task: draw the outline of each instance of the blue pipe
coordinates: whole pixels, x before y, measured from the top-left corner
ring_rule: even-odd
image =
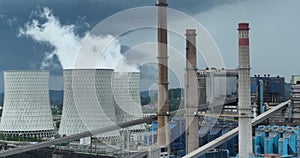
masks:
[[[265,112],[264,99],[264,83],[262,79],[261,79],[257,82],[259,82],[259,99],[260,113],[261,114]]]

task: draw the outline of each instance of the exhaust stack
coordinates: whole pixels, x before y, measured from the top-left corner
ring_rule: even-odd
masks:
[[[199,147],[199,136],[198,132],[199,128],[199,122],[197,114],[198,108],[199,99],[198,92],[198,82],[196,72],[197,74],[197,68],[196,47],[196,30],[189,29],[191,30],[186,30],[186,75],[185,82],[186,88],[185,86],[186,116],[186,149],[187,153],[189,153],[195,150]]]
[[[167,0],[157,0],[158,26],[157,30],[158,44],[158,116],[157,120],[158,124],[158,130],[157,135],[158,145],[168,147],[170,141],[168,117],[169,112],[168,97],[168,60],[167,39]]]
[[[239,116],[239,157],[242,158],[247,158],[253,153],[252,148],[252,126],[251,122],[252,114],[251,102],[250,87],[250,66],[249,43],[249,23],[239,23],[238,28],[238,34],[239,42],[238,40],[239,45],[238,50],[238,72],[239,78],[238,82],[239,86],[238,89],[239,100],[238,104]]]

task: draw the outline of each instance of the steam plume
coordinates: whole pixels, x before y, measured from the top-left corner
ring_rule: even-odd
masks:
[[[121,71],[125,72],[132,71],[136,71],[134,65],[129,65],[125,57],[121,53],[121,46],[120,42],[110,35],[104,35],[98,36],[94,35],[87,31],[82,38],[75,32],[76,26],[72,24],[66,25],[61,24],[58,18],[54,16],[52,11],[48,8],[44,8],[37,11],[33,12],[38,18],[32,20],[26,23],[24,27],[20,29],[19,36],[23,36],[31,38],[36,41],[40,43],[47,44],[55,48],[49,52],[45,52],[45,57],[41,64],[41,68],[47,67],[47,60],[51,59],[53,55],[57,55],[62,65],[63,69],[84,68],[108,68],[113,69],[117,68],[117,71]],[[84,60],[81,59],[84,57]]]

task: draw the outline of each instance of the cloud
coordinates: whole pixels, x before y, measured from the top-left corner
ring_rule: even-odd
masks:
[[[253,0],[234,4],[236,5],[225,5],[217,7],[213,10],[195,15],[195,18],[199,20],[204,25],[214,38],[221,51],[227,68],[236,68],[237,64],[237,54],[238,50],[237,43],[237,30],[236,30],[238,22],[248,21],[250,24],[250,46],[251,68],[251,74],[264,74],[269,73],[275,76],[279,75],[288,78],[292,75],[299,73],[300,65],[298,64],[290,65],[292,64],[286,64],[285,60],[289,63],[298,63],[298,58],[292,58],[294,57],[298,57],[300,50],[298,37],[300,36],[300,32],[296,30],[300,27],[300,23],[297,19],[300,12],[298,8],[300,1],[296,0],[292,0],[287,3],[285,1],[277,0]]]
[[[18,19],[17,18],[13,16],[13,17],[7,19],[7,21],[6,21],[9,26],[13,26],[18,23],[17,22]]]
[[[24,27],[20,29],[19,36],[25,36],[33,39],[33,40],[43,44],[46,44],[53,47],[53,51],[45,52],[45,57],[41,64],[42,69],[49,66],[49,60],[56,54],[64,69],[75,68],[109,68],[113,69],[118,68],[117,70],[122,71],[129,71],[134,69],[134,66],[128,64],[126,59],[121,53],[121,46],[120,42],[110,35],[94,35],[89,32],[85,32],[82,38],[76,31],[76,25],[72,24],[66,25],[61,24],[58,18],[54,16],[51,10],[47,8],[43,8],[32,12],[31,17],[35,17],[31,22],[26,23]],[[80,17],[78,21],[84,21],[84,18]],[[86,23],[85,26],[89,27]]]
[[[3,25],[7,25],[11,27],[16,25],[18,20],[18,18],[14,16],[9,16],[2,14],[0,14],[0,23],[5,24]]]
[[[207,0],[188,0],[184,1],[178,0],[173,1],[169,0],[169,6],[172,8],[177,9],[181,11],[190,13],[194,14],[196,13],[205,12],[215,8],[216,7],[224,5],[231,5],[241,1],[247,1],[245,0]]]

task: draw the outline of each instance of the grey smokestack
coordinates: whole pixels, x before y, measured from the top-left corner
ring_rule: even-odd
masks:
[[[158,120],[157,118],[158,126],[157,138],[158,140],[158,145],[168,146],[170,141],[168,117],[169,110],[168,99],[168,60],[167,39],[167,0],[158,0],[157,2],[158,20],[158,26],[157,30],[158,36],[157,34],[158,40]]]
[[[252,113],[251,106],[250,83],[250,68],[249,45],[249,24],[247,23],[239,23],[238,32],[239,39],[238,58],[238,69],[239,79],[238,81],[239,85],[238,89],[239,97],[238,107],[239,113],[239,157],[242,158],[248,158],[249,154],[253,154],[252,147],[252,125],[251,121]]]
[[[189,153],[193,151],[199,147],[199,136],[198,132],[199,128],[199,121],[197,116],[198,106],[199,101],[198,90],[198,81],[196,73],[197,73],[197,66],[196,45],[196,30],[188,29],[190,30],[186,30],[186,71],[185,86],[186,84],[185,90],[186,112],[186,149],[187,153]]]

